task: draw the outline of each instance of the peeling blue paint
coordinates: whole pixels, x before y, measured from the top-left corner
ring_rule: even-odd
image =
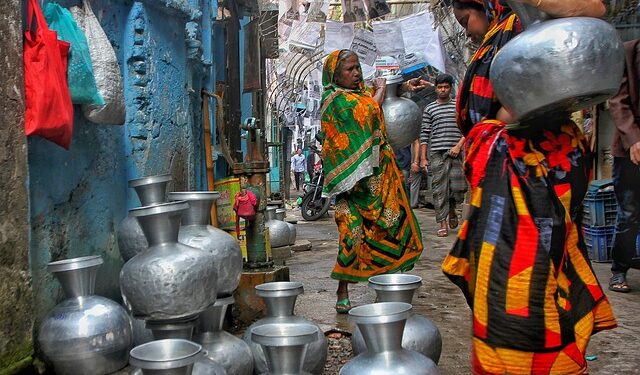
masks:
[[[206,183],[200,102],[200,91],[204,87],[211,91],[215,89],[212,69],[223,64],[221,55],[215,54],[211,44],[218,43],[224,30],[214,26],[217,2],[213,0],[153,0],[127,1],[93,0],[91,4],[118,56],[125,88],[126,122],[124,126],[95,125],[85,120],[80,109],[76,108],[74,136],[70,150],[66,151],[42,139],[29,138],[29,168],[31,216],[32,223],[30,252],[36,307],[36,323],[61,299],[62,293],[57,283],[45,268],[49,261],[93,254],[103,255],[105,262],[99,271],[96,293],[116,300],[120,299],[118,276],[122,263],[117,246],[115,229],[129,209],[140,205],[133,190],[127,188],[127,179],[170,172],[175,178],[168,190],[206,189]],[[60,0],[62,6],[78,5],[79,0]]]

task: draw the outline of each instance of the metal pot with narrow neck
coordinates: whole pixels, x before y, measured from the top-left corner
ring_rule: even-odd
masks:
[[[397,96],[398,86],[403,83],[403,79],[401,75],[386,76],[386,88],[384,100],[382,104],[382,108],[384,115],[387,139],[392,148],[397,151],[409,145],[419,137],[421,128],[421,113],[417,104],[409,99]]]
[[[275,248],[289,245],[290,239],[290,233],[289,226],[283,221],[276,219],[276,207],[268,207],[265,211],[265,220],[266,218],[265,226],[269,231],[269,240],[272,248]]]
[[[125,263],[120,274],[120,284],[123,297],[135,316],[142,317],[146,320],[168,320],[195,317],[215,302],[217,294],[217,276],[214,256],[202,250],[179,243],[178,236],[180,216],[189,206],[185,201],[179,201],[134,209],[129,212],[138,219],[149,244],[148,248]]]
[[[314,340],[308,345],[307,352],[303,366],[303,370],[312,374],[319,375],[323,373],[327,352],[327,341],[322,331],[318,325],[306,319],[294,315],[293,312],[297,296],[303,293],[303,285],[299,282],[271,282],[256,286],[256,291],[258,296],[262,297],[267,307],[267,312],[266,317],[259,320],[251,325],[245,332],[243,340],[248,343],[251,348],[254,359],[254,372],[261,374],[268,371],[265,355],[261,345],[254,341],[251,336],[254,328],[268,324],[308,324],[315,325],[319,330]]]
[[[524,121],[554,114],[568,114],[604,101],[618,91],[624,68],[624,55],[622,42],[614,27],[600,19],[588,17],[573,17],[552,19],[534,7],[511,0],[506,1],[519,17],[525,30],[503,46],[493,59],[490,70],[490,78],[495,94],[503,106],[520,121]]]
[[[96,375],[112,373],[126,366],[128,359],[128,353],[132,344],[131,322],[125,309],[115,302],[94,294],[97,269],[103,262],[101,256],[87,256],[48,263],[48,270],[54,274],[61,284],[67,298],[53,308],[43,320],[38,331],[38,343],[46,361],[52,364],[56,373],[62,375]]]
[[[432,360],[437,364],[441,355],[442,345],[442,337],[436,325],[428,319],[412,312],[408,316],[403,333],[402,342],[402,347],[408,349],[416,351],[426,356]],[[378,302],[398,302],[411,303],[413,298],[414,293],[422,284],[422,278],[416,275],[402,274],[387,274],[374,276],[369,278],[369,287],[375,290]],[[366,351],[366,345],[364,339],[360,330],[356,327],[352,336],[352,342],[354,354],[359,354]]]
[[[117,231],[117,237],[118,247],[122,257],[125,262],[144,250],[148,247],[148,244],[141,227],[135,217],[129,215],[120,222]],[[148,206],[160,203],[164,203],[166,200],[165,196],[168,183],[172,181],[172,176],[168,174],[164,175],[151,176],[130,180],[128,183],[129,187],[135,189],[142,206]]]
[[[219,298],[213,306],[201,313],[198,319],[197,333],[194,337],[194,341],[202,345],[207,357],[216,362],[226,369],[228,374],[241,375],[253,375],[253,355],[251,350],[247,343],[231,334],[223,330],[223,322],[228,306],[233,303],[233,297],[227,297],[225,298]]]
[[[425,356],[415,351],[402,348],[402,340],[405,323],[412,309],[412,305],[401,302],[382,302],[356,307],[349,311],[350,318],[356,323],[364,338],[366,345],[366,351],[358,355],[348,362],[340,371],[339,375],[360,375],[365,374],[388,375],[404,374],[421,375],[440,375],[439,371],[435,363]]]
[[[275,216],[276,220],[279,220],[287,224],[289,230],[288,245],[294,245],[296,240],[297,234],[296,224],[285,221],[286,213],[286,209],[282,208],[277,208],[275,212]]]
[[[267,363],[269,370],[265,375],[312,375],[302,369],[307,353],[308,345],[316,340],[318,333],[318,327],[314,325],[302,323],[294,324],[289,323],[285,324],[267,324],[254,328],[252,331],[251,340],[261,345],[266,356]]]
[[[230,296],[238,286],[242,269],[242,255],[239,243],[233,236],[226,232],[210,225],[212,204],[219,198],[218,192],[201,191],[203,192],[169,192],[169,200],[174,201],[183,200],[189,203],[189,207],[182,215],[178,239],[180,243],[207,251],[214,256],[218,280],[217,287],[217,293],[219,297]]]

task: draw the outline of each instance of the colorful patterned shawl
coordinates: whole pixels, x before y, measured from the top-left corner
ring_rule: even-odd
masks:
[[[373,168],[378,166],[379,158],[379,146],[385,142],[383,138],[384,130],[384,119],[380,107],[371,95],[371,90],[363,85],[357,89],[352,90],[343,88],[335,84],[334,76],[341,50],[331,52],[324,63],[323,78],[324,91],[321,104],[321,124],[324,135],[323,150],[323,166],[325,174],[323,196],[333,196],[352,189],[358,181],[373,174]]]
[[[463,82],[459,89],[457,105],[457,123],[465,137],[475,124],[486,119],[495,119],[498,111],[501,106],[494,94],[493,88],[489,80],[489,71],[491,63],[496,53],[510,40],[521,31],[521,25],[511,9],[500,4],[499,0],[484,0],[484,6],[490,23],[489,30],[480,46],[472,58]]]

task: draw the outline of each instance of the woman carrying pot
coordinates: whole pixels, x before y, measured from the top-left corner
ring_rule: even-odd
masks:
[[[471,188],[470,212],[460,229],[456,243],[442,265],[443,272],[462,290],[473,313],[472,369],[475,374],[581,374],[586,372],[585,352],[590,336],[598,331],[614,328],[616,324],[610,305],[592,270],[581,233],[580,224],[575,221],[591,175],[589,148],[580,129],[562,114],[511,126],[512,118],[496,99],[489,81],[489,68],[495,54],[522,29],[517,17],[502,0],[453,0],[455,17],[472,39],[481,45],[472,59],[459,93],[457,107],[458,125],[467,139],[465,172]],[[555,17],[582,16],[602,17],[606,9],[600,0],[516,0],[531,5]]]
[[[383,78],[374,80],[375,92],[364,85],[358,56],[350,50],[337,50],[330,54],[324,63],[323,76],[324,90],[321,107],[321,121],[324,138],[322,148],[325,177],[323,196],[336,196],[335,218],[339,231],[339,252],[331,277],[339,280],[336,309],[337,313],[346,313],[351,307],[348,294],[348,283],[366,281],[373,275],[411,270],[419,258],[423,249],[420,230],[403,185],[403,175],[395,163],[393,151],[387,142],[383,115],[380,105],[384,98],[385,82]],[[404,84],[405,88],[414,91],[424,88],[428,83],[417,78]]]

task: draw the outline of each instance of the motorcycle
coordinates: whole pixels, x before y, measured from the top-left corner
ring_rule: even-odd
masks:
[[[322,197],[322,193],[324,177],[322,166],[322,161],[320,161],[319,165],[316,169],[310,183],[303,185],[304,194],[300,205],[302,217],[308,221],[314,221],[322,217],[328,210],[331,203],[331,198],[326,198]]]

